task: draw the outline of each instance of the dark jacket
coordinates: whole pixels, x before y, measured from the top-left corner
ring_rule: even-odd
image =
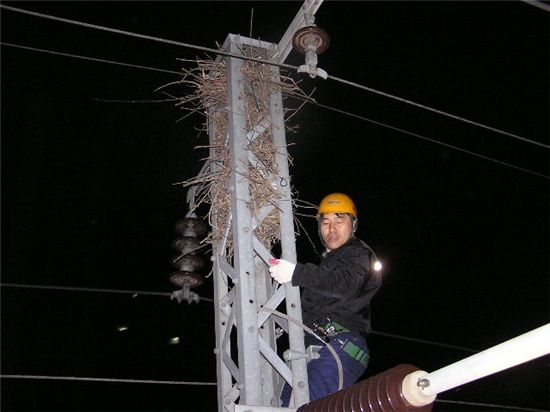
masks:
[[[373,296],[381,285],[381,275],[372,269],[371,262],[372,253],[366,244],[359,239],[353,238],[339,248],[327,254],[319,265],[310,263],[304,264],[298,263],[293,273],[292,284],[303,288],[301,296],[303,320],[307,326],[312,327],[314,322],[326,322],[326,319],[337,322],[349,330],[365,334],[371,331],[370,318],[370,303]]]

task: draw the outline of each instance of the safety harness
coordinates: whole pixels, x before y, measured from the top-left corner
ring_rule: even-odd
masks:
[[[313,326],[316,333],[318,333],[327,342],[329,342],[331,337],[335,337],[338,334],[351,331],[338,323],[330,320],[327,323],[321,326],[319,323],[315,322]],[[360,362],[363,366],[367,367],[370,358],[368,353],[352,342],[346,339],[343,343],[342,350],[356,360]]]

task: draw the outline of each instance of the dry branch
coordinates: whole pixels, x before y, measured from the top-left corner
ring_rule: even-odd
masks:
[[[209,155],[204,161],[210,163],[206,171],[182,183],[185,187],[196,186],[193,202],[189,207],[194,210],[204,203],[210,205],[207,217],[212,230],[207,240],[223,247],[226,256],[230,259],[233,253],[231,225],[231,198],[230,187],[231,171],[228,140],[228,122],[229,98],[227,94],[227,68],[225,58],[195,60],[196,66],[190,69],[183,69],[183,76],[180,81],[166,86],[185,86],[190,92],[178,99],[176,105],[186,111],[203,113],[206,117],[201,130],[210,134]],[[250,198],[248,206],[256,225],[254,232],[259,241],[269,250],[280,239],[280,228],[278,204],[281,196],[277,190],[277,182],[281,180],[275,162],[276,149],[273,142],[272,125],[248,141],[249,158],[250,162],[247,167]],[[250,131],[270,116],[270,95],[278,91],[287,96],[298,96],[302,98],[309,98],[291,77],[281,76],[274,78],[271,65],[245,60],[242,71],[246,84],[244,95],[246,128]],[[242,47],[244,56],[257,57],[257,52],[249,47]]]

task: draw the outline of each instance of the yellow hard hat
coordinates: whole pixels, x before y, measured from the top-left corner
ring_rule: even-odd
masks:
[[[318,217],[323,214],[334,213],[342,213],[351,214],[355,218],[357,218],[357,210],[355,205],[352,199],[348,195],[341,193],[331,193],[323,198],[319,206],[317,216]]]

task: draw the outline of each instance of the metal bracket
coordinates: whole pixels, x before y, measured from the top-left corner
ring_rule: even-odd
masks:
[[[170,299],[172,300],[176,299],[180,304],[182,300],[186,300],[190,305],[193,302],[198,303],[200,300],[200,296],[196,293],[191,291],[189,287],[190,286],[184,286],[181,290],[175,291],[171,293]]]
[[[306,359],[306,363],[314,359],[318,359],[320,357],[319,353],[323,346],[314,345],[310,345],[304,352],[300,352],[289,350],[287,350],[283,353],[283,357],[286,361],[290,361],[300,359]]]

